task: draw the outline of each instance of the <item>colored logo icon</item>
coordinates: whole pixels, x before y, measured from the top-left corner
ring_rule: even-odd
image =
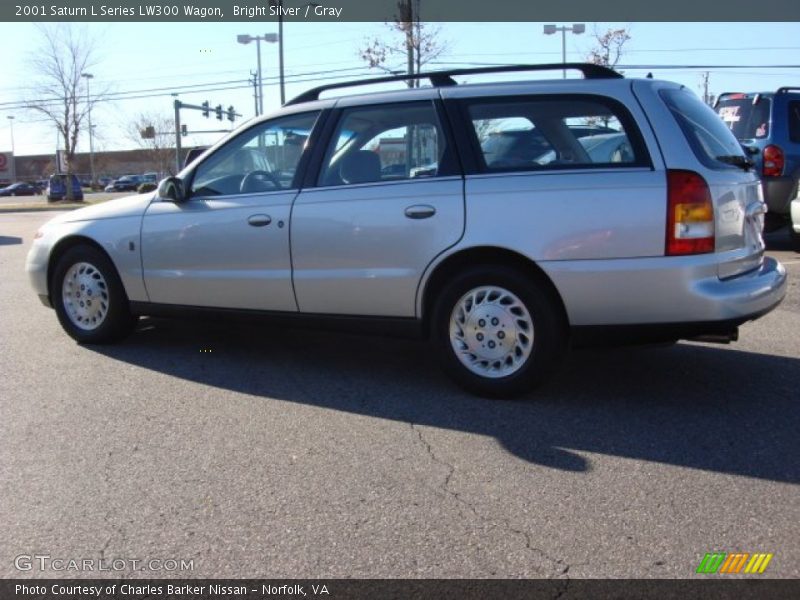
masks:
[[[774,555],[771,553],[730,553],[719,552],[715,553],[706,553],[704,557],[697,568],[696,572],[704,574],[737,574],[741,573],[748,574],[760,574],[764,572]]]

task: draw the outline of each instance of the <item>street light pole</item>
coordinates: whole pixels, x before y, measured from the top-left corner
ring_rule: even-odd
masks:
[[[279,36],[274,33],[269,33],[262,36],[251,36],[247,34],[239,34],[237,37],[237,42],[241,44],[248,44],[253,41],[256,41],[257,47],[257,73],[259,93],[258,108],[258,115],[264,113],[263,102],[263,83],[261,61],[261,55],[260,42],[263,41],[273,43],[279,41]]]
[[[12,183],[16,183],[16,160],[14,138],[13,128],[14,116],[10,115],[6,117],[9,119],[10,129],[11,146],[12,160]]]
[[[560,31],[562,35],[562,64],[566,64],[566,32],[570,31],[574,34],[581,34],[585,32],[585,24],[579,23],[581,24],[574,24],[571,26],[558,26],[551,24],[544,25],[543,32],[546,35],[551,35]],[[566,69],[563,69],[562,76],[566,79]]]
[[[94,77],[92,73],[82,73],[81,76],[87,79],[87,91],[88,119],[89,135],[90,157],[91,183],[92,190],[94,188],[96,183],[94,161],[93,138],[93,129],[91,115],[90,84],[90,80]]]
[[[279,10],[278,19],[279,58],[279,77],[280,99],[281,107],[285,102],[285,90],[284,67],[283,17],[283,0],[278,0],[278,6]]]

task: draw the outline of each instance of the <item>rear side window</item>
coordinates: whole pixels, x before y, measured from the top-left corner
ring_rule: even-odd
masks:
[[[707,167],[715,169],[736,168],[731,165],[745,160],[744,152],[738,140],[731,131],[712,109],[701,101],[696,95],[685,89],[666,89],[659,92],[684,134],[698,160]]]
[[[473,130],[476,149],[484,172],[496,172],[520,170],[547,170],[646,166],[650,165],[641,137],[630,116],[622,106],[610,99],[592,96],[539,96],[496,100],[466,101],[466,111]]]
[[[751,96],[735,95],[723,97],[716,105],[716,112],[738,140],[761,139],[769,137],[771,100],[762,96]]]
[[[789,118],[788,117],[789,128],[789,135],[791,142],[800,143],[800,101],[793,101],[788,104]]]

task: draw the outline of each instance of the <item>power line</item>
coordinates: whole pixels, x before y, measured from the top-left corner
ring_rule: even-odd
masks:
[[[96,102],[142,99],[167,96],[176,93],[199,93],[245,89],[249,89],[249,79],[238,79],[229,81],[211,82],[145,89],[141,90],[131,90],[109,93],[97,98]],[[286,76],[287,81],[294,83],[312,82],[351,77],[354,71],[364,71],[370,69],[367,67],[353,67],[349,68],[291,74]],[[27,101],[20,101],[0,102],[0,109],[9,110],[27,108],[32,104],[49,107],[59,105],[63,102],[63,98],[53,97]],[[279,79],[278,75],[264,79],[273,81],[273,83],[265,83],[265,85],[276,85]],[[349,74],[344,75],[308,78],[317,75],[327,75],[331,73],[345,73]]]

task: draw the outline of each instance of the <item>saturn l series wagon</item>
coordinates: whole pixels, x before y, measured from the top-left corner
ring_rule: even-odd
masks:
[[[530,388],[551,373],[569,345],[587,340],[670,341],[689,338],[723,342],[736,339],[738,326],[772,310],[785,295],[785,268],[764,254],[762,228],[766,209],[757,173],[735,137],[713,110],[680,84],[648,79],[625,79],[614,71],[592,65],[570,64],[583,78],[460,84],[453,79],[478,73],[562,70],[561,63],[419,74],[431,86],[319,99],[329,89],[408,79],[408,75],[337,84],[308,91],[273,114],[251,121],[202,154],[180,173],[161,182],[157,191],[78,210],[58,217],[38,230],[26,266],[36,294],[55,311],[65,331],[82,344],[110,342],[131,333],[139,315],[185,315],[235,311],[252,316],[291,316],[350,325],[363,322],[413,331],[430,339],[447,373],[470,391],[489,396],[513,396]]]

